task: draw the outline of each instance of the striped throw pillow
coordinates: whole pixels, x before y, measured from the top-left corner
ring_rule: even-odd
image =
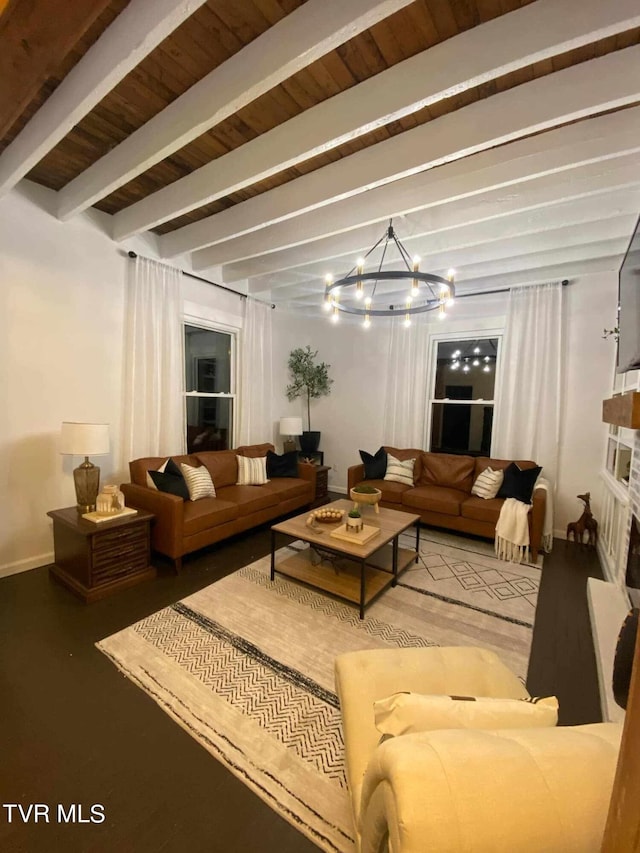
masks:
[[[387,461],[386,472],[384,476],[384,481],[389,481],[398,482],[406,485],[413,486],[413,474],[415,462],[415,458],[409,459],[402,462],[390,454],[387,454]]]
[[[238,466],[238,478],[237,485],[262,485],[268,482],[266,467],[266,457],[257,457],[253,458],[249,457],[237,456]]]
[[[180,467],[188,489],[190,500],[193,501],[208,497],[216,497],[215,488],[209,472],[205,466],[194,467],[180,462]]]
[[[471,493],[484,499],[491,499],[495,498],[503,482],[504,474],[504,470],[497,470],[487,467],[484,471],[479,474],[472,487]]]

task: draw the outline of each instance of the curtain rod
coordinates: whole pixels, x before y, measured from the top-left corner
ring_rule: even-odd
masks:
[[[226,291],[240,297],[241,298],[246,299],[247,295],[226,286],[216,283],[194,274],[181,269],[179,271],[186,276]],[[138,257],[138,255],[135,251],[129,250],[127,254],[129,258],[134,259]],[[271,303],[264,303],[269,304],[272,309],[275,309],[275,304]],[[255,300],[259,302],[264,300]]]
[[[455,298],[456,300],[461,298],[480,295],[488,295],[505,292],[509,292],[517,286],[534,286],[532,285],[516,285],[512,287],[506,287],[486,290],[464,293],[456,293]],[[561,285],[565,287],[569,285],[570,281],[566,279],[561,281]]]

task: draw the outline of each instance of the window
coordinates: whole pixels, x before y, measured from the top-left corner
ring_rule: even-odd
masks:
[[[228,449],[233,446],[235,369],[235,335],[227,332],[185,324],[185,373],[187,441],[187,452]]]
[[[430,405],[430,450],[436,452],[454,453],[472,455],[490,455],[494,402],[495,381],[499,339],[495,337],[435,341],[435,372],[433,378]]]

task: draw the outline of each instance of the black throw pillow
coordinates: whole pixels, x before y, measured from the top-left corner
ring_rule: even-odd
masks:
[[[165,472],[151,470],[147,472],[159,491],[176,495],[186,500],[190,500],[190,496],[186,482],[178,465],[170,458],[165,467]]]
[[[514,461],[505,469],[503,482],[497,494],[497,498],[514,498],[525,503],[530,504],[535,483],[543,467],[539,466],[527,469],[520,469]]]
[[[612,688],[615,701],[622,708],[626,710],[630,686],[639,616],[640,611],[637,607],[630,611],[622,625],[618,638],[614,658]]]
[[[279,455],[272,451],[268,450],[266,456],[266,472],[268,478],[291,477],[298,477],[298,454],[295,450]]]
[[[385,475],[387,466],[387,454],[383,447],[380,447],[378,451],[373,455],[363,450],[359,451],[361,459],[364,464],[364,479],[383,479]]]

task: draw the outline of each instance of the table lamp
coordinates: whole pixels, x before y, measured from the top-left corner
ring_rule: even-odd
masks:
[[[109,453],[109,424],[103,424],[68,422],[62,422],[60,452],[65,455],[84,456],[86,460],[73,471],[76,494],[78,513],[94,512],[99,488],[100,468],[94,465],[89,459],[90,455],[105,455]]]
[[[280,427],[279,431],[281,436],[288,436],[289,438],[283,442],[283,451],[285,452],[296,451],[296,446],[294,437],[302,434],[302,417],[282,417],[280,420]]]

